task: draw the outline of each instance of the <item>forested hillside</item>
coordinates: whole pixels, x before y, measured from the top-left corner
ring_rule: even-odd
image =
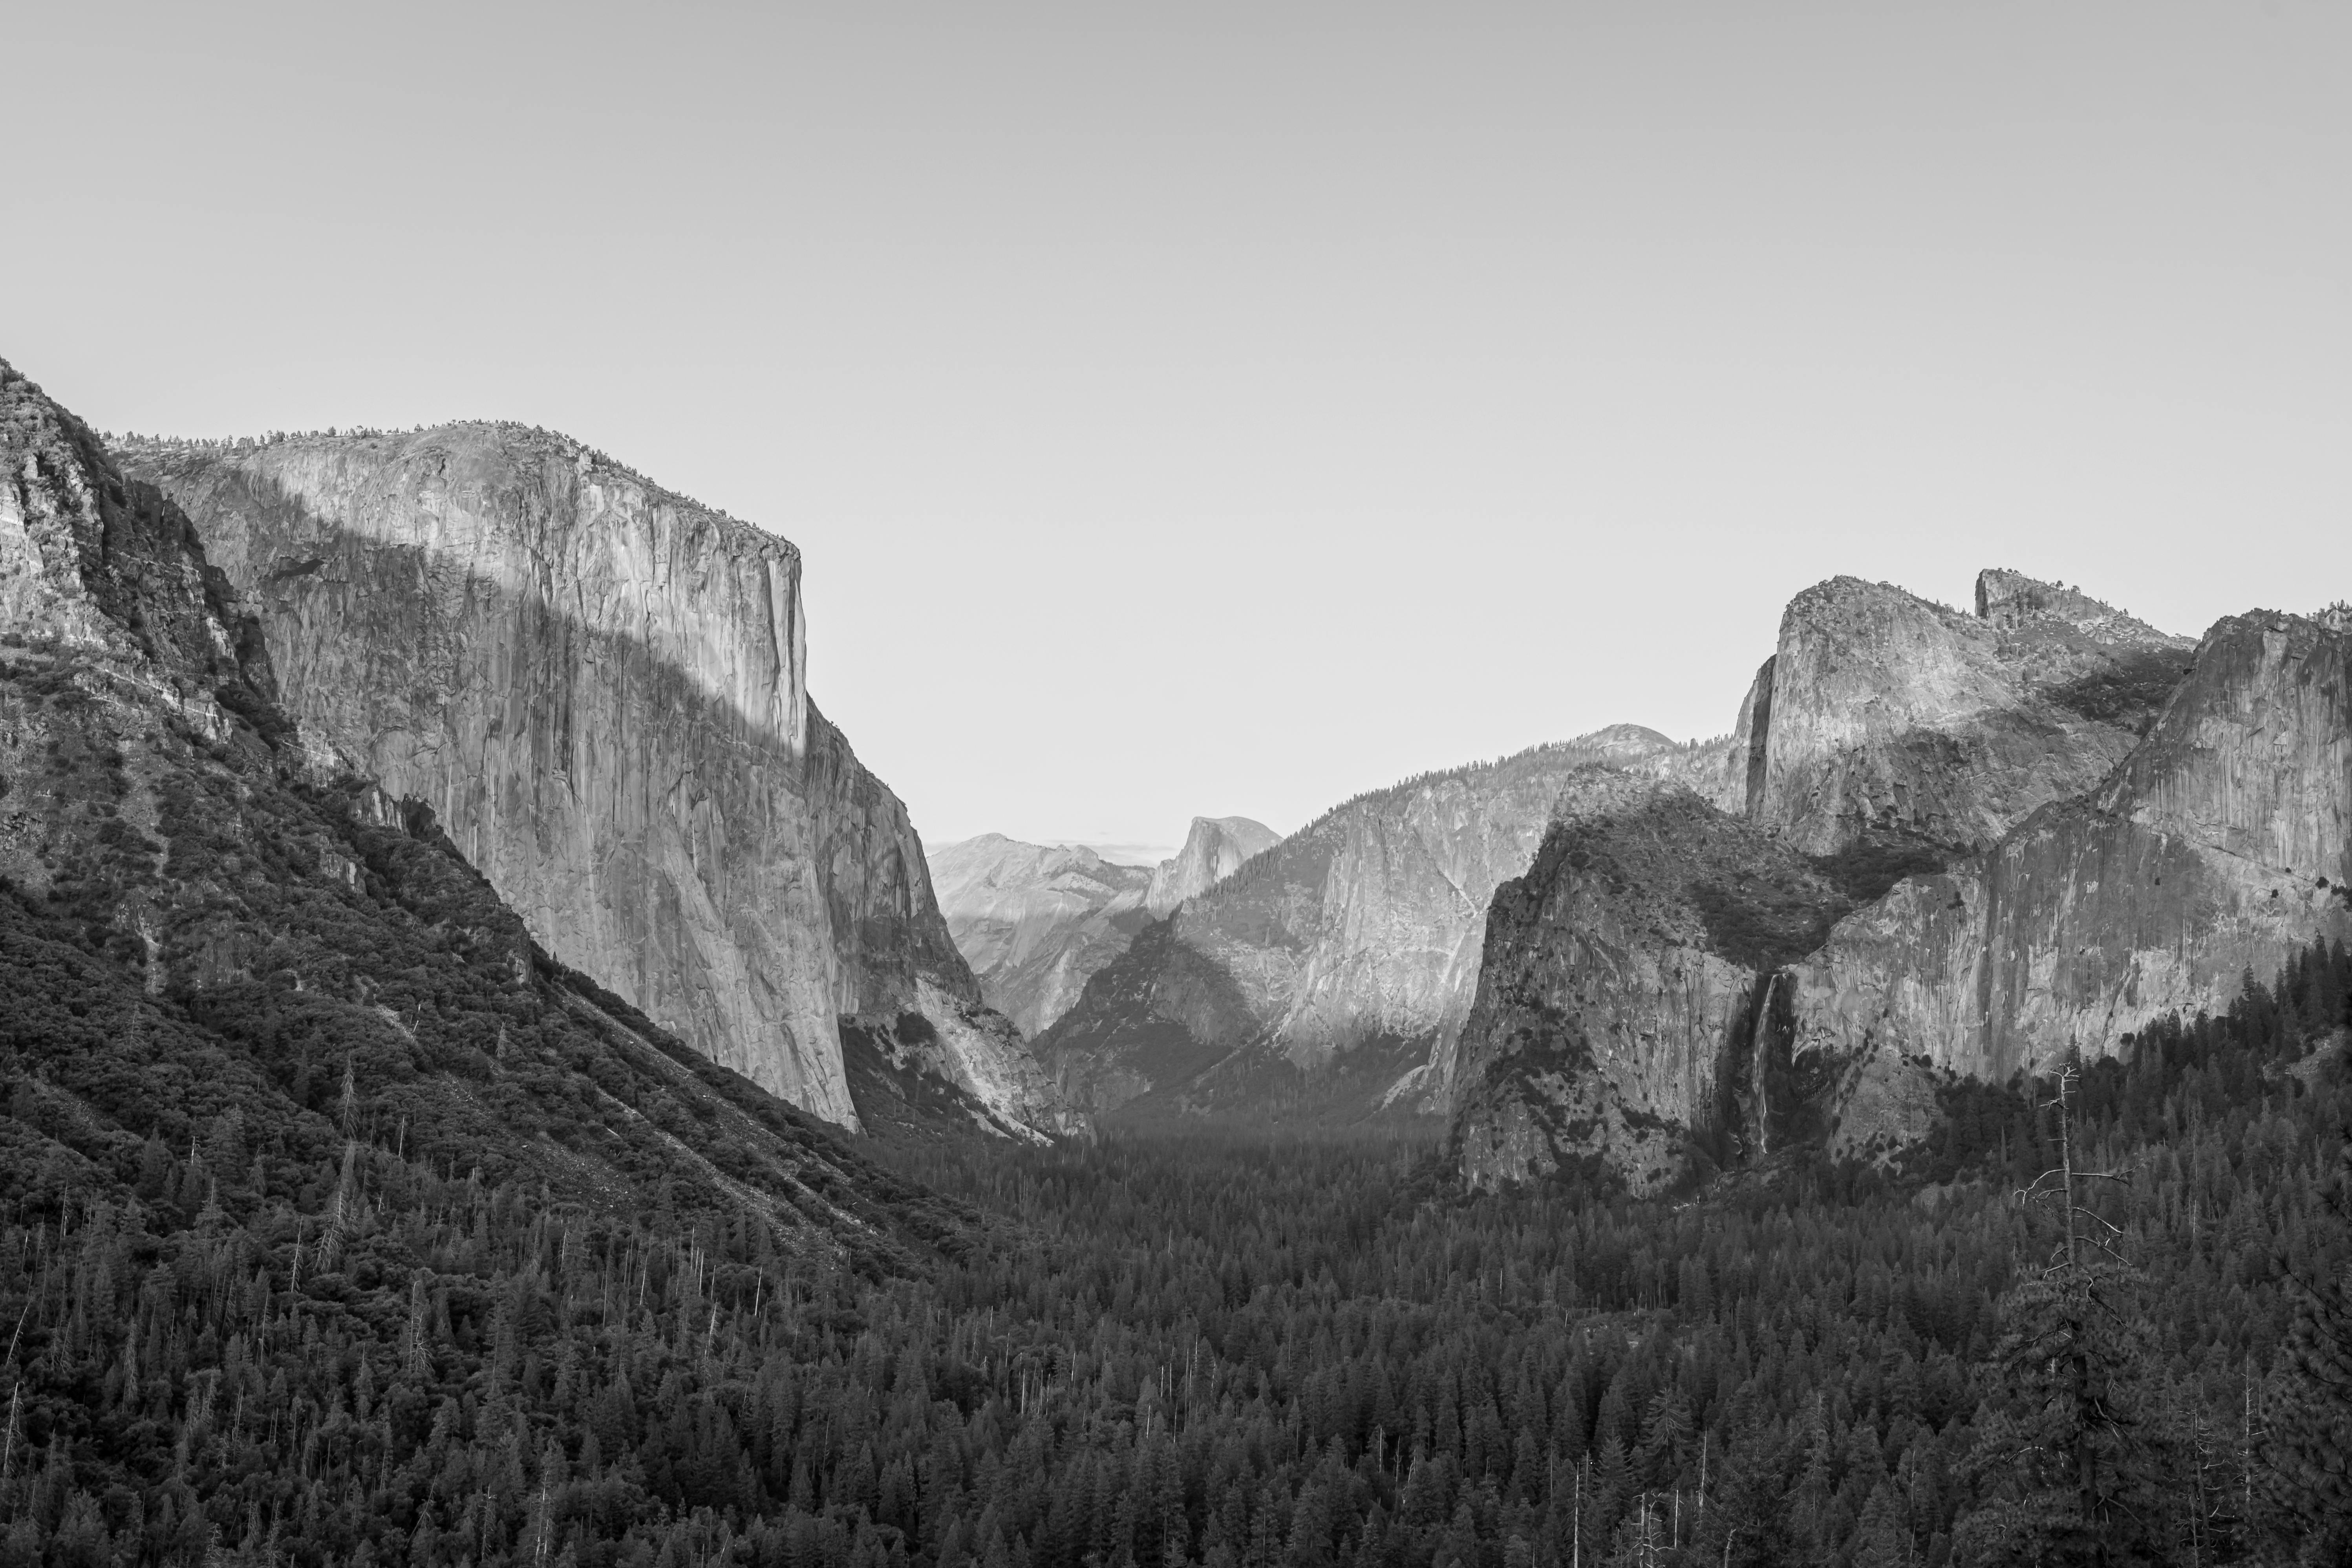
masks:
[[[232,1108],[88,1152],[75,1180],[15,1188],[0,1252],[0,1306],[16,1331],[1,1501],[5,1562],[502,1563],[978,1564],[987,1568],[1706,1563],[2261,1562],[2342,1560],[2348,1238],[2337,1164],[2352,1085],[2327,1038],[2344,1022],[2352,961],[2317,949],[2219,1018],[2160,1026],[2070,1086],[2072,1155],[2095,1232],[2115,1260],[2052,1268],[2063,1215],[2014,1194],[2060,1157],[2054,1085],[1948,1088],[1949,1131],[1901,1171],[1784,1161],[1710,1190],[1645,1204],[1559,1186],[1465,1199],[1423,1145],[1162,1139],[1039,1150],[909,1145],[910,1174],[1001,1217],[994,1236],[907,1273],[790,1251],[747,1209],[685,1209],[652,1226],[400,1153],[395,1128],[362,1109],[353,1142],[334,1063],[312,1061],[286,1138],[264,1152]],[[28,1081],[22,1028],[11,1036],[10,1167],[100,1079]],[[2,907],[10,943],[50,942],[64,972],[92,963],[19,910]]]

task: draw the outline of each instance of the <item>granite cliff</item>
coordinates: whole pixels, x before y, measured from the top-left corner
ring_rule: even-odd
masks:
[[[423,431],[130,447],[124,464],[186,510],[214,562],[256,616],[279,676],[285,707],[313,743],[330,747],[393,793],[426,801],[460,849],[560,961],[592,973],[705,1054],[829,1121],[858,1124],[841,1037],[845,1019],[875,1040],[972,1034],[995,1043],[956,1056],[966,1088],[1006,1124],[1050,1131],[1066,1120],[1049,1085],[1010,1029],[996,1029],[936,907],[919,844],[904,808],[809,700],[799,552],[789,543],[672,493],[563,437],[512,424],[460,424]]]
[[[1164,919],[1186,900],[1198,896],[1238,870],[1245,862],[1279,843],[1282,836],[1255,820],[1238,816],[1209,818],[1194,816],[1178,855],[1156,868],[1146,891],[1145,905],[1153,918]]]
[[[1906,843],[1946,853],[1983,848],[2040,805],[2083,792],[2106,773],[2137,739],[2179,678],[2194,643],[2168,636],[2089,597],[2002,571],[1979,574],[1975,615],[1964,614],[1891,586],[1837,577],[1803,592],[1785,610],[1776,650],[1759,673],[1734,731],[1733,750],[1748,757],[1745,797],[1734,808],[1806,853],[1831,853],[1865,840]]]
[[[1905,884],[1840,927],[1819,955],[1790,971],[1795,1047],[1852,1056],[1891,1051],[1923,1057],[1953,1070],[1996,1080],[2075,1051],[2111,1053],[2124,1036],[2163,1013],[2221,1009],[2247,973],[2272,973],[2290,951],[2318,935],[2352,936],[2352,634],[2318,618],[2259,612],[2218,622],[2197,648],[2189,673],[2147,735],[2095,788],[2038,810],[1983,854]]]
[[[1799,595],[1745,702],[1727,754],[1747,787],[1732,799],[1703,766],[1580,803],[1567,798],[1541,856],[1494,901],[1475,1009],[1463,1033],[1454,1121],[1466,1176],[1485,1184],[1591,1163],[1649,1185],[1672,1176],[1694,1149],[1724,1162],[1762,1157],[1791,1138],[1822,1138],[1839,1152],[1865,1153],[1914,1140],[1934,1123],[1939,1077],[2000,1079],[2074,1050],[2115,1051],[2130,1030],[2167,1012],[2218,1005],[2249,969],[2267,973],[2296,945],[2347,928],[2346,820],[2352,816],[2352,731],[2342,630],[2326,621],[2261,614],[2221,622],[2198,645],[2167,636],[2077,591],[1988,571],[1970,617],[1886,586],[1839,579]]]
[[[1529,870],[1500,886],[1492,903],[1476,996],[1463,1033],[1456,1116],[1465,1173],[1483,1185],[1565,1168],[1608,1169],[1645,1189],[1679,1174],[1693,1131],[1717,1134],[1725,1153],[1769,1148],[1776,1127],[1785,1134],[1799,1096],[1769,1089],[1789,1064],[1757,1060],[1759,974],[1814,949],[1854,901],[1804,855],[1681,784],[1598,767],[1570,786]]]
[[[1363,1112],[1387,1101],[1419,1110],[1432,1105],[1473,996],[1486,906],[1498,884],[1527,868],[1570,778],[1599,761],[1668,775],[1703,765],[1715,752],[1681,746],[1654,732],[1624,726],[1492,762],[1427,775],[1346,802],[1181,903],[1089,981],[1077,1005],[1035,1041],[1038,1053],[1077,1104],[1131,1114]]]
[[[14,1215],[63,1217],[126,1210],[160,1237],[194,1226],[248,1262],[272,1258],[334,1281],[339,1246],[374,1251],[383,1237],[369,1194],[430,1179],[540,1208],[575,1205],[606,1223],[757,1224],[787,1253],[889,1269],[966,1222],[860,1158],[810,1117],[692,1052],[592,981],[552,960],[415,801],[400,802],[306,744],[280,708],[265,639],[171,499],[123,473],[93,433],[0,361],[0,1079],[13,1089],[0,1123]],[[180,1204],[158,1188],[156,1160],[186,1176]]]

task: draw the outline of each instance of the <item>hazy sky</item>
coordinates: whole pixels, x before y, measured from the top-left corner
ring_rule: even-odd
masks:
[[[1724,731],[1792,592],[1844,572],[1962,604],[1985,563],[2078,583],[2173,630],[2257,605],[2305,609],[2352,591],[2352,14],[2341,1],[1546,5],[10,5],[1,22],[7,180],[0,194],[0,353],[101,427],[202,434],[501,416],[563,429],[803,547],[814,696],[936,841],[993,829],[1029,838],[1166,843],[1195,815],[1246,814],[1286,830],[1359,789],[1625,720],[1686,736]]]

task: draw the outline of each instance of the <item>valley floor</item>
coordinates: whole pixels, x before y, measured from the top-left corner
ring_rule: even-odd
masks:
[[[2219,1019],[2149,1033],[2126,1065],[2096,1063],[2069,1092],[2075,1164],[2129,1175],[2095,1200],[2116,1261],[2051,1270],[2061,1219],[2014,1194],[2058,1155],[2050,1088],[1954,1091],[1948,1131],[1905,1171],[1790,1165],[1649,1205],[1564,1185],[1466,1198],[1433,1142],[1392,1129],[1308,1138],[1123,1131],[1089,1145],[898,1144],[884,1156],[969,1218],[929,1268],[845,1268],[774,1248],[755,1226],[707,1218],[668,1236],[537,1210],[523,1195],[423,1181],[349,1237],[347,1272],[299,1279],[299,1225],[241,1230],[163,1174],[153,1201],[58,1223],[20,1214],[0,1239],[0,1310],[26,1322],[0,1506],[0,1563],[256,1561],[421,1564],[759,1563],[1083,1568],[1961,1562],[2275,1563],[2306,1540],[2341,1551],[2347,1500],[2330,1462],[2345,1426],[2347,1228],[2335,1183],[2352,1084],[2335,1051],[2352,963],[2322,950]]]

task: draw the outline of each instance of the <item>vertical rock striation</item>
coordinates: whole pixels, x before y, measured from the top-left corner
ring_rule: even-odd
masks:
[[[1756,1055],[1760,972],[1812,948],[1851,901],[1788,846],[1680,785],[1598,767],[1571,784],[1528,872],[1500,886],[1491,906],[1475,1000],[1461,1036],[1457,1117],[1463,1173],[1474,1184],[1493,1185],[1563,1170],[1610,1170],[1639,1188],[1654,1187],[1680,1172],[1690,1132],[1717,1133],[1727,1148],[1766,1147],[1773,1127],[1748,1090],[1787,1066]]]
[[[1487,1183],[1595,1161],[1642,1184],[1671,1173],[1669,1130],[1727,1158],[1756,1157],[1790,1136],[1824,1136],[1837,1151],[1861,1153],[1918,1136],[1934,1120],[1929,1068],[1998,1079],[2077,1050],[2096,1055],[2157,1016],[2224,1005],[2248,970],[2265,974],[2313,935],[2352,935],[2352,681],[2343,616],[2251,615],[2220,622],[2199,645],[2167,636],[2077,591],[1994,570],[1979,577],[1973,616],[1882,586],[1841,578],[1800,594],[1784,616],[1779,646],[1754,679],[1719,767],[1650,768],[1652,793],[1580,805],[1572,794],[1533,868],[1497,895],[1486,931],[1478,1002],[1463,1033],[1455,1108],[1465,1175]]]
[[[937,911],[919,846],[902,806],[808,701],[799,552],[789,543],[671,493],[564,437],[513,425],[463,424],[412,434],[309,437],[224,446],[144,445],[125,458],[185,508],[215,560],[258,616],[296,721],[394,792],[428,801],[457,844],[560,960],[590,973],[706,1054],[828,1121],[856,1125],[839,1042],[839,1019],[921,1010],[927,994],[976,1008],[980,993]]]
[[[2352,935],[2352,637],[2316,619],[2262,612],[2218,622],[2197,649],[2190,673],[2146,736],[2099,787],[2037,812],[1990,850],[1940,875],[1909,880],[1839,928],[1822,952],[1792,972],[1800,1047],[1853,1055],[1887,1049],[1925,1056],[1956,1071],[1998,1079],[2078,1050],[2091,1056],[2116,1051],[2121,1037],[2162,1014],[2223,1007],[2248,971],[2265,976],[2314,934]]]

